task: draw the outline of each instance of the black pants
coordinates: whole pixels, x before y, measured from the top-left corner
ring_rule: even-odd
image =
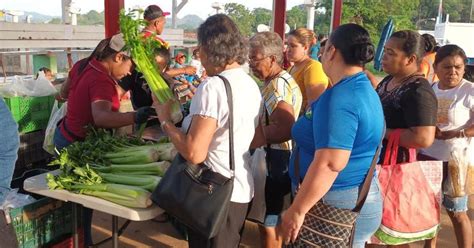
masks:
[[[248,209],[249,203],[237,203],[231,202],[229,206],[229,213],[226,220],[223,224],[220,230],[216,236],[211,239],[208,239],[204,237],[190,229],[188,229],[188,240],[189,248],[237,248],[240,242]]]

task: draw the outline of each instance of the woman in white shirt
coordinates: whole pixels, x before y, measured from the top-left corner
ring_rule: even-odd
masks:
[[[440,81],[433,85],[433,89],[436,94],[438,101],[438,115],[436,135],[436,139],[431,147],[424,149],[420,152],[422,157],[423,155],[447,162],[450,155],[450,143],[454,142],[465,141],[469,142],[474,135],[474,84],[464,79],[463,78],[467,58],[465,52],[459,47],[455,45],[447,45],[440,48],[436,55],[434,63],[434,69]],[[452,221],[457,239],[458,247],[472,247],[472,229],[469,218],[466,211],[468,210],[468,196],[452,198],[446,195],[443,198],[443,205],[445,206]],[[435,247],[436,238],[431,241],[431,247]],[[471,141],[469,145],[474,145]]]
[[[217,235],[211,239],[207,239],[193,230],[188,230],[190,248],[197,247],[238,247],[248,209],[249,203],[253,196],[253,180],[249,164],[249,155],[248,150],[257,126],[262,102],[260,92],[256,83],[241,67],[248,55],[247,45],[235,23],[228,16],[221,14],[210,16],[198,29],[198,42],[200,46],[201,61],[209,76],[198,88],[191,103],[190,113],[183,122],[183,130],[176,128],[170,120],[169,103],[162,105],[156,101],[155,105],[162,128],[167,134],[179,153],[190,163],[197,164],[204,163],[215,171],[227,177],[231,176],[229,165],[229,130],[228,125],[229,115],[233,115],[234,153],[235,161],[234,184],[228,216]],[[227,78],[232,89],[233,113],[229,113],[229,110],[224,82],[217,75]]]

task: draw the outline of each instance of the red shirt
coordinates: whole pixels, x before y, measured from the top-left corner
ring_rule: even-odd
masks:
[[[73,76],[68,97],[67,113],[61,126],[61,132],[70,142],[75,141],[74,137],[84,138],[86,135],[86,131],[85,127],[89,125],[94,125],[94,122],[92,114],[91,104],[96,101],[101,100],[107,101],[112,103],[112,111],[117,112],[120,106],[119,96],[116,87],[116,81],[110,77],[106,69],[99,61],[92,59],[79,76],[77,71],[79,67],[74,66],[70,73]],[[64,125],[66,125],[68,130],[75,136],[72,136],[64,129]]]
[[[143,32],[142,33],[144,38],[147,38],[153,35],[153,37],[156,41],[160,42],[163,46],[165,46],[166,49],[169,49],[169,43],[168,43],[161,38],[156,34],[152,32],[147,30],[143,30]]]
[[[88,58],[84,58],[76,62],[70,70],[68,74],[68,81],[69,79],[71,83],[70,86],[71,88],[72,82],[73,82],[77,80],[77,76],[80,74],[79,71],[80,68],[83,68],[83,70],[85,69],[85,65],[83,65],[88,63]]]

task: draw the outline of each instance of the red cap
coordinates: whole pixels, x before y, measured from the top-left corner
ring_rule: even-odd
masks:
[[[150,5],[145,9],[144,14],[144,19],[151,21],[156,19],[160,17],[164,17],[170,15],[170,12],[164,12],[159,6],[155,5]]]

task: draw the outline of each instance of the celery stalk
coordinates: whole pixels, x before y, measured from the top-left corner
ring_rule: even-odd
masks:
[[[155,46],[163,47],[167,46],[156,40],[152,37],[144,38],[141,34],[141,25],[143,24],[143,20],[135,19],[135,13],[131,12],[127,14],[123,11],[120,12],[120,29],[124,36],[125,42],[130,49],[132,54],[132,58],[136,65],[136,69],[142,73],[151,90],[162,104],[173,98],[173,95],[168,85],[159,72],[154,58],[153,49]],[[172,115],[172,121],[176,123],[180,121],[183,118],[179,104],[176,100],[171,109]]]
[[[120,174],[104,173],[100,173],[100,175],[106,182],[111,183],[115,183],[127,185],[137,186],[141,188],[143,188],[151,192],[155,189],[159,182],[161,178],[156,176],[148,175],[138,175]]]

